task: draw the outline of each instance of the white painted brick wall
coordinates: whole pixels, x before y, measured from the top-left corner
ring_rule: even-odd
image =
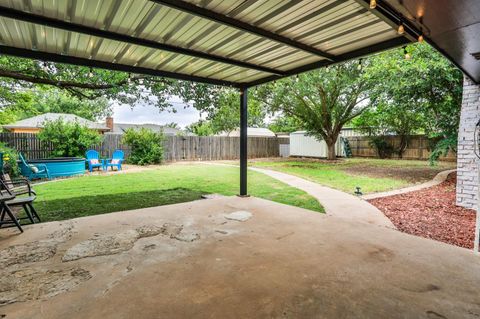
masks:
[[[477,168],[477,159],[474,153],[474,136],[475,126],[480,118],[480,86],[473,83],[469,78],[464,77],[464,87],[458,141],[457,164],[457,198],[456,196],[457,205],[469,208],[476,208],[477,198],[478,177]]]

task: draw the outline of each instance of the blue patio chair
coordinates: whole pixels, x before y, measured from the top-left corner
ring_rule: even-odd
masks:
[[[86,153],[86,158],[90,172],[92,172],[94,168],[102,168],[103,170],[103,164],[102,160],[100,160],[98,151],[93,150],[88,150]]]
[[[122,163],[124,160],[124,152],[121,150],[115,150],[112,155],[112,158],[106,160],[105,165],[105,166],[108,171],[108,167],[112,167],[112,171],[114,166],[115,167],[119,170],[123,169],[122,168]]]
[[[50,175],[47,166],[44,164],[31,164],[27,163],[27,162],[22,155],[23,154],[19,154],[20,161],[19,162],[20,170],[21,174],[29,180],[35,179],[44,178],[50,179]]]

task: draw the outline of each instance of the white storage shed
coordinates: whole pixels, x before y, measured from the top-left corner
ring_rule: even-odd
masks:
[[[315,137],[307,135],[306,131],[298,131],[290,134],[290,156],[310,157],[327,158],[327,146],[324,140],[319,140]],[[340,137],[339,137],[336,144],[336,153],[337,157],[344,157],[345,155],[343,144]]]

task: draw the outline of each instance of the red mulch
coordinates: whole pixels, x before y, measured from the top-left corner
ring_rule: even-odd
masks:
[[[369,202],[381,210],[393,223],[400,231],[411,234],[444,242],[450,244],[466,248],[473,248],[475,223],[475,210],[459,207],[455,205],[456,174],[454,173],[449,175],[448,179],[443,183],[433,187],[414,192],[370,200]]]

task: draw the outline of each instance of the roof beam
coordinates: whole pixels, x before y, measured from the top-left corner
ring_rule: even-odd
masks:
[[[390,49],[408,44],[410,41],[404,37],[399,37],[391,39],[376,44],[337,56],[337,62],[320,61],[316,62],[286,71],[287,76],[291,76],[323,67],[335,64],[362,57],[378,52]],[[284,78],[286,76],[270,76],[260,79],[256,80],[252,82],[242,84],[241,87],[250,87],[259,85]]]
[[[124,72],[176,79],[186,81],[192,81],[223,86],[240,87],[237,83],[203,77],[158,70],[147,68],[103,61],[77,57],[39,51],[35,51],[26,49],[0,45],[0,54],[15,56],[24,58],[41,60],[74,65],[98,68]]]
[[[149,0],[151,1],[178,10],[225,25],[274,41],[284,44],[289,46],[321,57],[331,61],[335,61],[336,57],[323,51],[308,45],[258,27],[222,14],[198,6],[181,0]]]
[[[87,26],[64,21],[22,11],[0,6],[0,16],[22,21],[73,32],[85,34],[93,36],[141,46],[185,55],[245,68],[279,75],[283,75],[284,72],[270,68],[229,58],[189,49],[140,38],[105,30],[98,29]]]

